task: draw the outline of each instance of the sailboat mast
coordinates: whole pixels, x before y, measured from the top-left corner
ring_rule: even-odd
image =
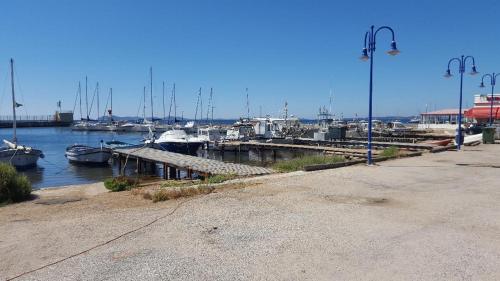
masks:
[[[165,121],[166,114],[165,111],[165,81],[163,81],[162,84],[162,98],[163,114],[163,124]]]
[[[113,91],[111,87],[110,89],[110,96],[111,102],[109,114],[110,116],[110,120],[112,123],[113,119],[112,117],[113,111]]]
[[[81,83],[80,80],[78,86],[79,102],[80,116],[80,120],[84,119],[83,118],[82,111],[82,105],[81,90]]]
[[[143,89],[143,123],[146,123],[146,86],[144,86]]]
[[[196,124],[198,112],[199,103],[201,94],[201,88],[200,86],[198,95],[197,100],[195,112],[195,115],[194,120]]]
[[[86,75],[85,80],[85,90],[86,98],[85,96],[86,102],[86,117],[87,121],[89,121],[89,117],[88,100],[88,78]]]
[[[98,81],[96,85],[97,97],[97,122],[99,122],[100,109],[99,102],[99,83]]]
[[[207,123],[209,123],[209,115],[211,108],[212,104],[213,88],[210,89],[210,94],[208,102],[207,112],[206,119]]]
[[[177,110],[176,99],[176,85],[174,82],[173,87],[173,94],[174,110],[174,121],[175,119],[174,123],[178,122],[177,121],[177,115],[176,108]]]
[[[17,144],[17,128],[16,111],[16,107],[17,105],[15,99],[14,77],[14,69],[13,71],[14,65],[13,67],[14,62],[12,58],[11,58],[10,62],[11,72],[11,80],[12,98],[13,118],[13,142],[16,146]]]
[[[153,80],[152,67],[150,67],[150,90],[151,108],[151,122],[154,122],[154,115],[153,98]]]

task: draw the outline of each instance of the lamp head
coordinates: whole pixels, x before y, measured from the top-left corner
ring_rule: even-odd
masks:
[[[449,78],[453,76],[452,75],[450,69],[447,69],[445,75],[444,76],[445,78]]]
[[[478,87],[483,88],[485,87],[484,82],[481,82],[480,86]]]
[[[475,65],[472,66],[472,70],[470,74],[471,75],[475,75],[480,73],[478,72]]]
[[[393,41],[391,43],[391,51],[390,49],[387,53],[390,55],[394,56],[400,53],[400,52],[397,48],[396,43],[397,42]]]
[[[367,61],[369,58],[367,48],[363,48],[362,52],[362,56],[359,58],[363,61]]]

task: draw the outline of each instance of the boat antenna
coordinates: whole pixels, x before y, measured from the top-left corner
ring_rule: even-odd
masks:
[[[203,101],[201,89],[200,87],[200,123],[202,123],[203,119]]]
[[[17,128],[16,111],[16,107],[21,106],[21,105],[16,103],[15,98],[14,78],[14,62],[12,58],[10,60],[11,76],[11,80],[12,98],[13,118],[13,142],[17,147]]]
[[[197,118],[199,105],[201,97],[201,86],[199,89],[197,100],[195,112],[195,115],[194,120],[196,124]],[[202,120],[202,115],[201,117]],[[199,114],[201,115],[203,114]]]
[[[150,67],[150,90],[151,108],[151,122],[154,122],[154,115],[153,98],[153,76],[152,67]]]
[[[331,116],[332,112],[332,108],[333,96],[332,88],[330,88],[330,92],[329,103],[329,113]]]
[[[85,92],[86,98],[85,96],[86,102],[86,118],[88,122],[90,118],[89,117],[88,100],[88,78],[89,77],[85,76]]]
[[[249,102],[248,87],[246,89],[246,99],[247,115],[247,121],[251,120],[250,119],[250,109]]]
[[[286,118],[285,122],[288,118],[288,103],[289,102],[285,101],[285,120]]]

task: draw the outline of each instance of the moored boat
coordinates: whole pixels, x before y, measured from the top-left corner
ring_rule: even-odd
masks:
[[[203,139],[189,135],[183,130],[175,130],[170,130],[160,135],[158,139],[151,140],[151,138],[144,143],[155,143],[159,145],[164,149],[168,151],[179,153],[195,155],[200,146],[207,142]]]
[[[14,63],[13,59],[10,60],[11,74],[12,105],[13,113],[13,140],[12,142],[5,140],[3,141],[6,147],[0,147],[0,162],[7,163],[12,165],[17,168],[24,168],[31,167],[36,165],[39,158],[43,158],[44,156],[41,150],[35,149],[31,147],[20,145],[17,142],[17,129],[16,108],[22,106],[22,105],[16,102],[15,94],[14,79]]]
[[[101,146],[102,147],[93,147],[85,145],[76,144],[71,146],[67,147],[65,154],[66,158],[72,163],[91,164],[106,164],[109,160],[112,154],[112,149]]]

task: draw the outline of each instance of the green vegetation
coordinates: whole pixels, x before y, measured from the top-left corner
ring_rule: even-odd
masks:
[[[120,176],[122,177],[118,177],[107,179],[104,182],[105,187],[109,190],[114,191],[112,192],[117,192],[131,189],[135,184],[133,180],[126,177]]]
[[[383,150],[380,156],[385,157],[393,158],[394,157],[398,157],[400,152],[398,147],[392,146]]]
[[[236,178],[236,175],[232,174],[220,174],[218,175],[214,175],[210,176],[206,179],[206,183],[209,184],[216,184],[220,183]]]
[[[198,180],[169,180],[162,182],[161,187],[162,188],[179,187],[189,185],[199,184],[201,182]]]
[[[187,187],[177,188],[162,188],[154,192],[151,198],[153,202],[166,201],[166,200],[175,199],[182,197],[188,197],[200,194],[206,194],[211,193],[214,189],[213,187],[204,185]]]
[[[274,169],[280,172],[290,172],[294,171],[303,170],[305,166],[323,164],[330,164],[337,163],[345,161],[345,158],[341,156],[325,156],[318,155],[314,156],[305,156],[289,160],[276,162],[272,167]]]
[[[18,174],[14,167],[8,164],[0,163],[0,203],[20,202],[29,198],[32,190],[31,184],[25,175]]]

